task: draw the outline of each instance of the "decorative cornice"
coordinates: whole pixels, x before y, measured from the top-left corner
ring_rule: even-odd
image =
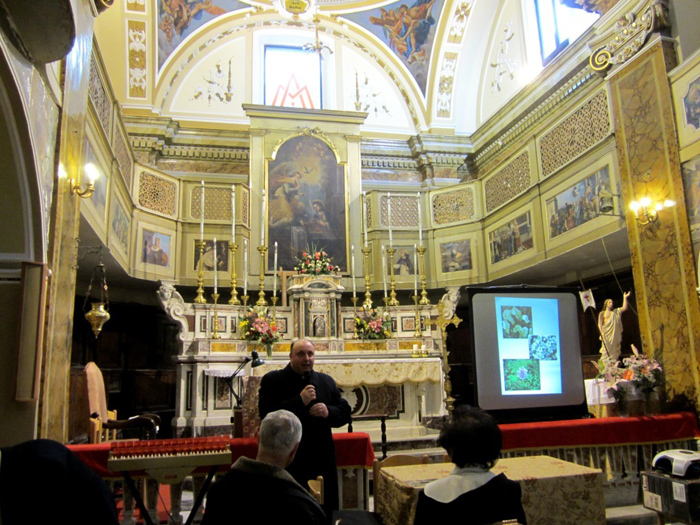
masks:
[[[592,69],[599,72],[604,72],[613,66],[624,63],[638,53],[644,46],[651,34],[665,28],[669,27],[668,10],[668,0],[642,0],[634,9],[618,20],[615,25],[599,37],[593,40],[588,44],[592,51],[589,63]]]
[[[159,153],[161,157],[213,160],[232,160],[246,163],[249,159],[249,150],[245,148],[224,147],[220,147],[193,145],[176,145],[167,143],[165,140],[149,136],[130,135],[130,141],[132,149],[136,151],[155,151]]]
[[[494,137],[492,141],[477,151],[473,158],[473,164],[476,171],[481,172],[483,167],[503,151],[509,147],[522,137],[532,132],[533,128],[546,118],[551,117],[553,111],[567,101],[574,95],[579,95],[583,87],[588,87],[591,80],[596,80],[597,76],[587,65],[582,64],[581,68],[540,103],[515,122],[501,129],[505,130],[501,135]]]

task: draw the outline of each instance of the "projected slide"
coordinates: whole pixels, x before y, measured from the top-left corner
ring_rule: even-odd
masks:
[[[496,297],[495,304],[498,332],[497,338],[501,395],[513,395],[562,394],[562,374],[559,327],[559,307],[557,299],[518,297]]]

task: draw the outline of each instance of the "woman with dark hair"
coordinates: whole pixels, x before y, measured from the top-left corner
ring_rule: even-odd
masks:
[[[439,436],[439,443],[446,450],[456,467],[447,477],[428,483],[419,495],[414,525],[436,524],[434,523],[481,525],[507,520],[517,519],[518,523],[525,525],[526,520],[521,501],[521,489],[518,482],[510,480],[503,474],[497,475],[490,471],[498,459],[502,445],[501,431],[493,417],[480,409],[464,406],[456,409],[452,417],[447,420]]]

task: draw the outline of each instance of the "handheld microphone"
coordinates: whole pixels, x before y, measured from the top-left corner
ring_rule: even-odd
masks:
[[[312,372],[308,371],[302,374],[302,377],[305,383],[305,385],[312,385],[311,377],[311,373]],[[317,400],[313,399],[315,400],[310,401],[307,407],[310,408],[315,404],[317,403]]]

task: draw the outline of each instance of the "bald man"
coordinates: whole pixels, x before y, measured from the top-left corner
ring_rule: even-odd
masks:
[[[312,342],[306,339],[300,339],[293,342],[290,351],[290,362],[284,369],[268,372],[262,379],[259,394],[259,407],[260,417],[264,418],[268,413],[282,409],[292,412],[301,420],[303,431],[302,438],[294,461],[286,468],[301,485],[306,486],[308,481],[322,475],[324,479],[325,501],[324,507],[328,516],[332,515],[332,511],[337,509],[339,500],[337,477],[336,458],[331,428],[342,426],[350,422],[350,406],[341,396],[340,392],[331,376],[314,371],[315,350]]]

